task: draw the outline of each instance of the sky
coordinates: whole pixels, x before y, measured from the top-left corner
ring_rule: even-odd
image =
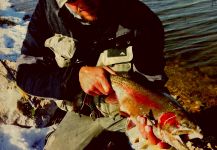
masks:
[[[27,28],[29,21],[24,21],[23,18],[25,14],[25,12],[17,12],[11,8],[11,3],[7,0],[1,0],[0,5],[0,17],[14,22],[17,24],[13,26],[9,26],[5,24],[0,26],[0,59],[2,59],[9,56],[16,56],[20,54],[20,49],[22,45],[23,40],[24,40]],[[44,143],[46,135],[53,130],[53,126],[45,128],[34,128],[36,127],[28,128],[23,128],[13,125],[1,125],[0,123],[0,150],[42,150],[44,146]]]

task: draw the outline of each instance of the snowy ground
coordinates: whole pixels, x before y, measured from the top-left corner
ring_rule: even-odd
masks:
[[[19,54],[20,53],[20,49],[22,42],[25,37],[26,32],[29,21],[24,21],[23,18],[26,13],[24,12],[17,12],[13,10],[10,6],[11,6],[11,2],[10,4],[9,0],[1,0],[0,5],[0,16],[2,20],[8,20],[15,23],[17,25],[9,25],[5,24],[1,25],[0,30],[0,56],[1,54],[0,59],[5,55],[8,56],[15,56]]]
[[[22,42],[25,37],[26,32],[29,21],[27,20],[24,21],[23,18],[27,13],[26,12],[16,11],[15,10],[11,8],[12,4],[9,0],[1,0],[0,5],[0,16],[1,20],[7,20],[15,23],[15,25],[10,25],[4,24],[0,26],[0,59],[6,59],[4,58],[16,60],[17,56],[20,54],[20,50],[22,43]],[[28,129],[29,128],[22,128],[17,126],[11,125],[1,125],[0,123],[0,150],[42,150],[44,145],[44,140],[46,136],[49,132],[53,130],[53,127],[43,128],[37,128],[33,127]]]
[[[46,128],[37,129],[35,128],[25,129],[27,128],[22,128],[12,125],[1,125],[0,128],[0,150],[42,150],[44,146],[44,144],[45,138],[48,132],[52,131],[52,127]]]

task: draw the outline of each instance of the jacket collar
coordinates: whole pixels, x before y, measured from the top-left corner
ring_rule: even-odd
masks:
[[[56,0],[57,4],[58,4],[59,8],[62,8],[64,5],[68,0]]]

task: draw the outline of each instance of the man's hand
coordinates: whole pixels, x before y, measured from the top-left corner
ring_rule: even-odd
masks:
[[[134,121],[129,118],[128,117],[127,126],[127,131],[130,131],[131,129],[136,127],[144,139],[146,139],[149,144],[152,145],[156,145],[161,149],[169,149],[171,146],[168,144],[162,141],[158,138],[156,136],[153,131],[153,127],[152,126],[147,124],[147,118],[144,116],[138,116]]]
[[[110,84],[108,80],[107,81],[107,77],[110,73],[111,74],[115,75],[115,72],[110,68],[106,66],[102,67],[94,67],[84,66],[83,68],[82,66],[79,72],[79,80],[81,87],[85,93],[86,93],[93,96],[100,95],[107,95],[112,92],[112,89]]]
[[[153,127],[149,125],[147,125],[147,118],[143,116],[144,117],[138,116],[137,119],[138,122],[137,123],[138,128],[143,137],[144,138],[148,140],[150,144],[155,145],[156,145],[160,148],[162,149],[166,149],[170,148],[170,145],[162,141],[158,138],[155,135],[153,131]]]

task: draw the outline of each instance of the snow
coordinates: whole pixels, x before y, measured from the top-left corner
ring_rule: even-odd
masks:
[[[17,26],[2,28],[0,28],[0,53],[5,54],[13,54],[20,53],[20,49],[22,42],[25,37],[26,30],[26,26],[20,25],[15,25]]]
[[[43,149],[46,135],[50,132],[53,131],[53,127],[51,125],[51,127],[36,129],[38,128],[22,128],[17,126],[11,125],[4,125],[0,126],[0,150],[41,150]]]
[[[0,17],[1,19],[10,21],[15,23],[15,25],[9,25],[5,24],[1,25],[0,30],[0,59],[4,59],[3,58],[8,56],[9,55],[13,55],[17,56],[20,54],[20,50],[23,40],[24,40],[27,29],[27,28],[29,21],[24,21],[23,18],[26,13],[24,12],[17,12],[10,7],[12,4],[8,1],[10,0],[1,0],[0,5]]]
[[[24,12],[18,12],[11,8],[12,4],[9,0],[1,0],[0,5],[0,18],[4,20],[8,20],[15,23],[15,25],[10,25],[4,24],[0,26],[0,59],[10,59],[11,61],[11,58],[15,61],[17,57],[20,53],[20,49],[26,33],[29,21],[24,21],[23,18],[26,13]],[[0,124],[0,150],[42,150],[44,146],[45,137],[49,132],[53,131],[54,127],[52,126],[44,128],[34,128],[36,127],[28,128],[23,128],[13,125]]]
[[[4,10],[10,7],[11,5],[11,3],[7,0],[2,0],[2,2],[0,4],[0,10]]]

